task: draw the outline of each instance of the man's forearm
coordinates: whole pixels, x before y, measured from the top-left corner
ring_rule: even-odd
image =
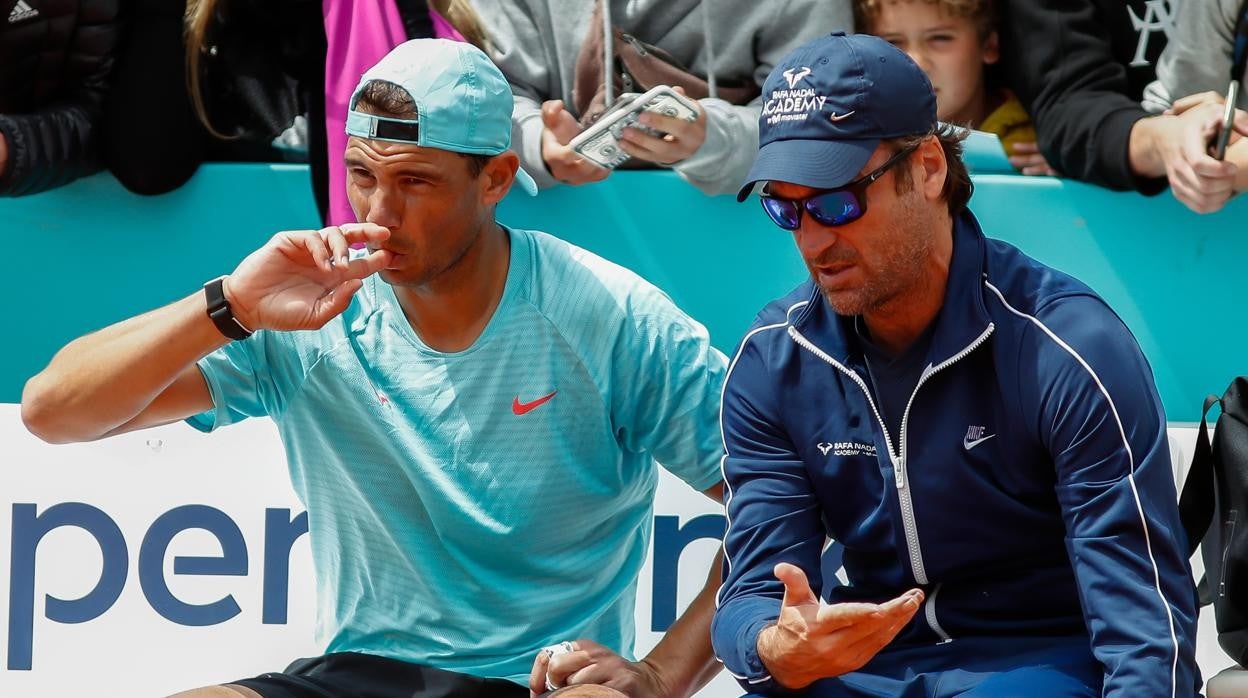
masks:
[[[710,635],[710,627],[715,608],[715,597],[721,580],[722,550],[716,556],[704,587],[686,610],[667,631],[663,638],[642,661],[652,667],[671,696],[675,698],[691,695],[704,686],[720,671],[721,667],[715,658]]]
[[[46,368],[27,382],[22,397],[22,417],[32,432],[48,441],[59,442],[89,441],[101,437],[137,416],[189,366],[227,341],[207,316],[204,293],[196,293],[177,302],[77,339],[58,352]]]

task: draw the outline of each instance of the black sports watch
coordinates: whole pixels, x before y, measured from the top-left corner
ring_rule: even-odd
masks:
[[[226,277],[222,276],[206,283],[203,287],[207,301],[207,314],[221,333],[231,340],[240,340],[248,338],[254,333],[243,325],[234,315],[228,301],[225,297],[223,289],[223,282]]]

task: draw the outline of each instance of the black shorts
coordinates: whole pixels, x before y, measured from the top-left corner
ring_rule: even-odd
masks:
[[[230,682],[256,691],[265,698],[529,698],[528,688],[504,679],[485,679],[393,659],[359,653],[334,653],[318,657],[297,660],[280,673],[267,673],[257,677]]]

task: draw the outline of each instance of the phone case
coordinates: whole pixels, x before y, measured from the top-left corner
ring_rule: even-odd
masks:
[[[569,145],[581,156],[598,166],[607,169],[614,169],[631,157],[618,145],[623,128],[632,125],[656,135],[663,135],[657,131],[636,124],[641,111],[649,111],[686,120],[691,122],[697,119],[697,108],[686,98],[676,93],[669,86],[658,86],[639,96],[627,105],[605,114],[598,121],[572,140]]]

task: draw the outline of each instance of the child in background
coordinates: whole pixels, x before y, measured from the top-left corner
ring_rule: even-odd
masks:
[[[1024,175],[1052,175],[1057,174],[1045,161],[1036,144],[1036,133],[1029,116],[1015,96],[1007,88],[990,89],[986,75],[987,67],[997,63],[1000,57],[995,13],[992,0],[854,0],[855,22],[860,31],[881,37],[908,54],[928,75],[936,94],[938,117],[941,121],[966,126],[998,135],[1012,164]]]

